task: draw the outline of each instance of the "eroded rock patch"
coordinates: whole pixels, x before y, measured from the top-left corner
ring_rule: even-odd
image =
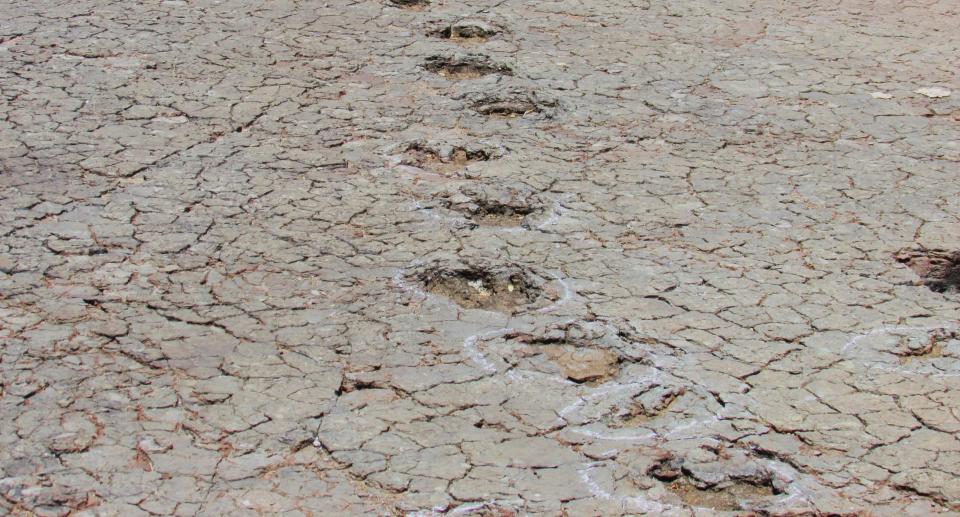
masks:
[[[539,114],[546,117],[552,116],[558,104],[554,99],[550,99],[535,92],[521,89],[511,89],[499,92],[476,92],[465,95],[471,108],[481,115],[505,117],[510,118],[520,117],[531,114]]]
[[[539,195],[525,186],[476,184],[461,185],[457,190],[436,192],[428,203],[432,207],[440,208],[454,212],[464,219],[470,227],[515,228],[530,228],[537,224],[546,214],[547,210]]]
[[[557,297],[545,286],[546,280],[526,269],[516,265],[496,266],[476,264],[461,264],[457,265],[433,265],[415,274],[415,278],[428,293],[447,298],[463,308],[490,310],[507,313],[513,313],[545,299]]]
[[[427,8],[430,4],[430,0],[388,0],[389,4],[400,8],[419,11]]]
[[[768,468],[745,452],[733,450],[704,451],[706,456],[715,455],[713,459],[691,461],[687,459],[675,457],[671,454],[661,458],[647,471],[649,475],[664,483],[666,489],[680,500],[683,505],[701,508],[708,508],[720,511],[734,511],[748,509],[782,492],[783,485]]]
[[[939,329],[930,333],[926,340],[906,339],[900,339],[893,353],[900,357],[900,363],[905,364],[917,359],[934,359],[944,357],[952,357],[960,360],[953,352],[951,345],[955,345],[960,336],[956,330]]]
[[[924,285],[936,292],[955,292],[960,291],[960,251],[940,250],[903,250],[896,255],[897,261],[906,265],[920,277]]]
[[[535,211],[533,207],[522,205],[512,205],[493,200],[484,199],[472,201],[471,206],[458,207],[460,211],[478,226],[501,227],[513,227],[522,226],[524,218]]]
[[[534,356],[542,354],[542,359],[549,359],[562,377],[576,383],[601,383],[617,376],[620,370],[619,365],[621,359],[615,351],[599,347],[587,341],[568,341],[563,339],[540,338],[527,335],[516,335],[511,338],[524,345],[524,350],[518,350],[518,359],[527,359],[523,356]]]
[[[748,501],[775,495],[769,486],[759,486],[742,482],[733,482],[726,484],[722,487],[706,488],[700,488],[686,478],[681,478],[667,485],[668,490],[679,497],[684,504],[689,506],[713,509],[723,511],[734,511],[743,509],[742,501]]]
[[[632,397],[629,404],[622,408],[614,417],[610,423],[611,427],[633,427],[643,424],[667,411],[680,398],[686,393],[686,389],[682,386],[668,384],[652,386],[650,389]]]
[[[575,320],[556,324],[529,332],[508,332],[483,341],[479,346],[488,358],[505,369],[545,374],[577,384],[599,385],[618,378],[625,373],[632,378],[631,365],[643,363],[645,351],[630,343],[623,341],[615,327],[606,321]]]
[[[449,56],[435,55],[427,58],[423,66],[427,70],[450,80],[459,80],[476,78],[491,74],[513,75],[512,69],[507,65],[495,62],[487,56],[480,54],[468,54]]]
[[[873,369],[910,375],[960,376],[960,331],[954,323],[932,327],[910,327],[906,326],[883,328],[853,337],[841,350],[843,355]]]
[[[459,42],[482,42],[501,33],[502,29],[494,25],[484,21],[478,20],[461,20],[437,30],[431,31],[429,35],[443,39],[447,39]]]
[[[503,155],[503,150],[476,145],[417,141],[408,144],[400,157],[400,164],[416,167],[447,175],[454,173],[473,163],[482,162],[498,158]]]

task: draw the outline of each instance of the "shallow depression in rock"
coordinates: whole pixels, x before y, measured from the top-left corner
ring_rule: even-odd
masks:
[[[617,376],[620,371],[620,358],[616,351],[602,348],[588,342],[570,342],[565,340],[545,339],[522,335],[515,335],[507,339],[508,347],[502,351],[508,355],[500,358],[516,365],[550,373],[556,373],[568,380],[577,383],[599,384]]]
[[[482,42],[496,35],[501,33],[501,29],[492,24],[478,20],[462,20],[442,28],[428,33],[432,36],[455,41],[474,42]]]
[[[476,78],[491,74],[513,75],[512,69],[508,66],[494,61],[485,55],[477,54],[472,54],[464,56],[431,56],[424,62],[424,68],[450,80],[458,80]]]
[[[479,113],[485,115],[491,115],[507,117],[513,117],[522,116],[528,113],[536,113],[540,112],[540,108],[532,99],[517,96],[515,97],[492,97],[478,101],[473,104],[473,109]]]
[[[388,4],[398,7],[406,9],[415,10],[422,10],[427,8],[430,4],[430,0],[388,0]]]
[[[682,504],[693,507],[714,509],[720,511],[733,511],[745,509],[781,493],[783,485],[764,465],[750,454],[740,450],[729,449],[707,452],[716,455],[716,461],[692,462],[668,454],[656,463],[647,471],[648,475],[664,483],[664,488],[670,493],[678,497]]]
[[[760,486],[736,481],[721,488],[713,488],[707,489],[699,488],[685,479],[680,479],[667,485],[668,490],[679,497],[684,504],[695,507],[708,508],[723,511],[734,511],[744,509],[750,501],[775,495],[770,486]]]
[[[526,115],[537,114],[541,117],[551,118],[559,107],[559,102],[537,90],[523,87],[510,86],[490,91],[474,91],[461,94],[459,98],[465,99],[470,107],[476,112],[482,115],[513,118]]]
[[[896,327],[882,328],[854,337],[841,349],[844,355],[872,369],[907,375],[922,375],[954,377],[960,376],[960,332],[954,324],[935,327]]]
[[[614,428],[621,427],[633,427],[641,425],[665,413],[676,403],[688,393],[683,386],[671,385],[656,385],[635,396],[610,419],[609,425]]]
[[[479,147],[471,147],[460,145],[454,145],[414,142],[407,146],[400,159],[401,164],[420,168],[446,175],[453,174],[471,164],[498,158],[502,152],[498,149],[487,149]]]
[[[451,205],[450,208],[460,213],[472,222],[474,226],[507,228],[523,226],[527,216],[540,212],[541,210],[532,206],[528,206],[517,203],[512,204],[486,199],[478,199],[467,203],[456,205]]]
[[[492,268],[470,267],[457,269],[445,268],[437,268],[429,270],[419,275],[419,279],[426,291],[448,299],[465,308],[477,308],[512,313],[534,303],[547,295],[543,287],[543,281],[518,268]]]
[[[898,253],[896,257],[897,261],[905,264],[920,277],[924,285],[936,292],[955,292],[960,291],[960,251],[935,249],[933,250],[905,250]]]

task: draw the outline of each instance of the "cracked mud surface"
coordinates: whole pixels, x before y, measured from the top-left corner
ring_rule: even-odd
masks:
[[[17,0],[0,8],[0,513],[54,515],[622,514],[927,515],[960,513],[960,197],[956,179],[960,164],[960,15],[955,2],[698,1],[527,2],[406,0],[254,3],[247,0],[130,2]]]

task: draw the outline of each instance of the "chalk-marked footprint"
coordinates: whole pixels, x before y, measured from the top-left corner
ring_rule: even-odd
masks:
[[[940,325],[926,326],[884,326],[854,336],[841,347],[840,355],[863,366],[869,371],[889,372],[904,375],[920,375],[926,377],[960,377],[960,327],[955,323],[945,323]]]
[[[666,373],[657,365],[629,362],[619,366],[620,359],[641,358],[650,352],[638,344],[624,341],[615,327],[606,322],[570,320],[550,327],[554,329],[574,328],[577,332],[591,335],[584,343],[570,344],[555,336],[549,339],[518,333],[512,328],[502,328],[467,337],[463,342],[464,353],[479,367],[487,373],[505,376],[509,381],[523,386],[519,393],[549,389],[553,400],[569,400],[554,410],[556,419],[553,425],[569,437],[573,434],[599,441],[642,443],[682,436],[702,436],[709,433],[710,427],[723,421],[720,408],[714,411],[708,407],[713,400],[706,389]],[[583,359],[586,364],[573,364],[573,371],[564,370],[563,359]],[[684,400],[681,408],[670,409],[674,400]],[[569,356],[569,349],[583,351],[580,356]],[[590,379],[601,379],[599,383],[590,384]],[[669,410],[671,418],[662,418]]]

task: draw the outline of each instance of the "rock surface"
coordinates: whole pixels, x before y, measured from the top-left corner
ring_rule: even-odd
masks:
[[[0,513],[51,515],[649,514],[926,515],[960,513],[960,294],[956,288],[960,242],[960,99],[957,81],[960,15],[954,0],[924,2],[683,0],[668,1],[367,0],[326,2],[11,0],[0,8]]]

